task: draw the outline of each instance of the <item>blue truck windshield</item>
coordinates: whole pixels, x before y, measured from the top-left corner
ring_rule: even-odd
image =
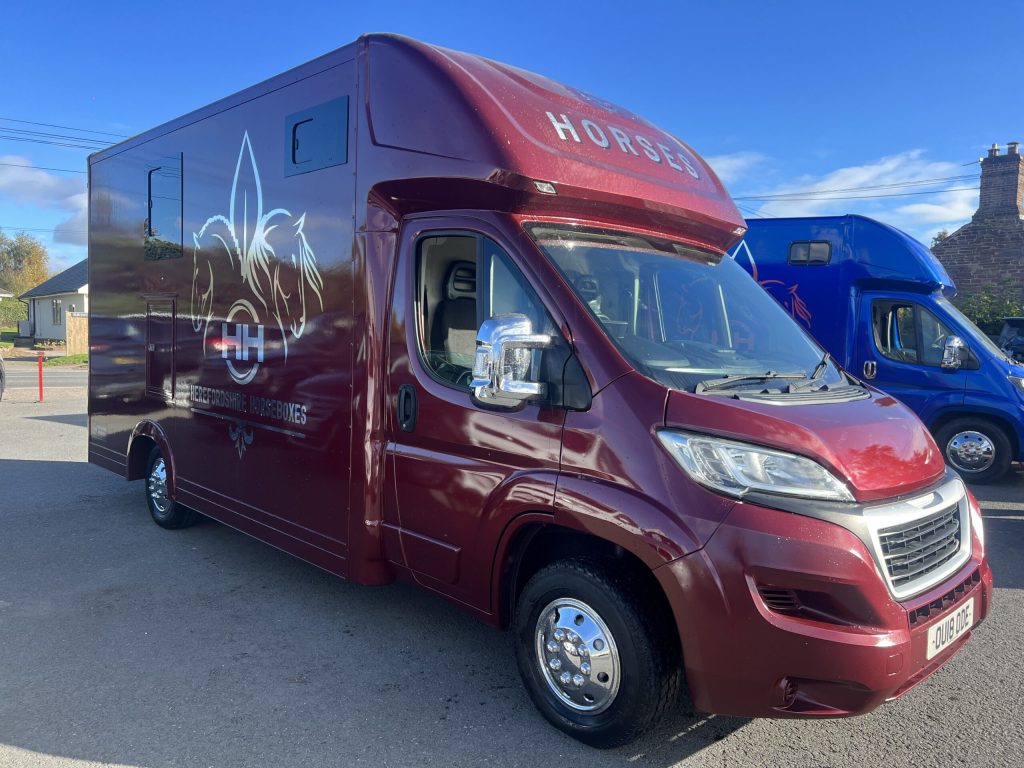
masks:
[[[997,359],[1007,359],[1007,354],[957,308],[945,298],[939,296],[936,301],[948,314],[950,318],[958,323],[960,327],[960,332],[967,336],[964,340],[969,346],[974,346],[985,350],[987,354],[993,356]]]
[[[693,391],[713,385],[716,390],[724,377],[730,377],[728,389],[763,389],[769,375],[779,380],[770,386],[784,388],[806,378],[834,386],[847,381],[833,363],[824,361],[825,353],[769,295],[731,259],[680,244],[637,235],[544,224],[528,227],[542,251],[551,259],[620,350],[638,370],[669,387]]]

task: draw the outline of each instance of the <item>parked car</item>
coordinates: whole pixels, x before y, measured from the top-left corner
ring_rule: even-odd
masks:
[[[997,343],[1005,353],[1016,361],[1024,363],[1024,317],[1009,317],[1004,319],[1004,323],[998,338]]]

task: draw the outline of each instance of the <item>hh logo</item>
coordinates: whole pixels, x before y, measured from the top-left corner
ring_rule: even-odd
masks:
[[[220,342],[221,357],[225,361],[232,379],[241,386],[247,384],[255,377],[260,364],[264,362],[265,328],[262,324],[246,322],[250,320],[257,320],[255,310],[247,300],[239,300],[232,307],[227,316],[227,322],[222,322],[222,334]]]
[[[234,347],[234,361],[249,361],[249,350],[255,351],[256,362],[264,362],[264,326],[260,325],[251,326],[247,324],[237,324],[232,332],[230,323],[222,323],[222,358],[229,359],[229,348]]]

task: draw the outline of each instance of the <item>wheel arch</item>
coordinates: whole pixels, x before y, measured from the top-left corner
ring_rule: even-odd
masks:
[[[510,627],[519,595],[529,579],[543,567],[558,560],[573,557],[589,557],[611,567],[623,569],[642,581],[645,593],[655,602],[654,609],[667,611],[667,615],[674,616],[668,597],[656,576],[641,556],[616,543],[584,530],[557,523],[552,515],[543,513],[528,513],[519,516],[508,525],[502,538],[495,562],[492,589],[492,605],[496,606],[495,618],[502,629]],[[674,634],[673,640],[682,648],[675,621],[667,622]]]
[[[970,409],[972,410],[955,410],[951,409],[942,412],[931,420],[929,424],[929,431],[934,435],[950,422],[957,419],[978,419],[990,422],[1001,429],[1010,442],[1012,457],[1017,458],[1022,455],[1022,437],[1018,432],[1013,423],[1002,414],[997,411]],[[939,446],[941,451],[945,451],[945,446]]]
[[[129,442],[127,454],[127,480],[134,480],[143,479],[146,473],[148,459],[153,447],[158,447],[165,460],[167,475],[168,496],[173,500],[175,496],[175,481],[176,475],[174,458],[167,435],[157,423],[149,421],[142,421],[133,429]]]

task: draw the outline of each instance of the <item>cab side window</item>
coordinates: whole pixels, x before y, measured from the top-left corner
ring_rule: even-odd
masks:
[[[417,243],[416,282],[416,313],[421,359],[432,375],[445,384],[469,391],[476,348],[477,331],[484,320],[500,314],[524,314],[533,321],[535,333],[552,333],[554,327],[543,307],[510,258],[494,241],[473,233],[456,232],[425,236]]]
[[[941,363],[945,339],[952,333],[934,314],[919,305],[909,302],[891,302],[879,301],[872,305],[872,320],[875,344],[880,354],[899,362],[938,367]]]

